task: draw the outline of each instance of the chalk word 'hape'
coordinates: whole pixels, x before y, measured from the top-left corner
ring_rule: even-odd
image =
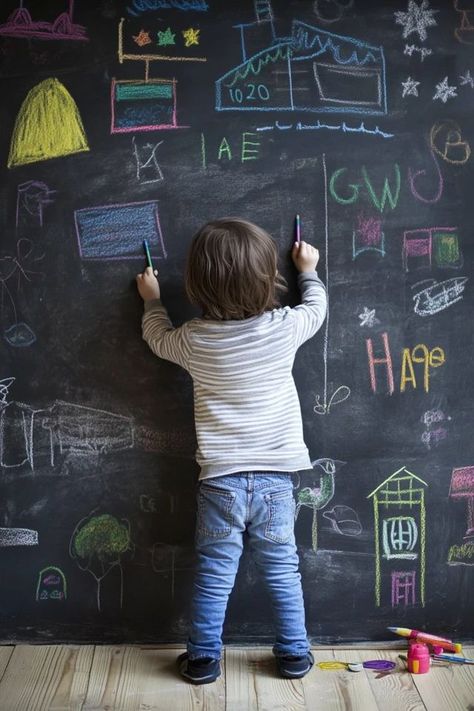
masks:
[[[411,349],[407,348],[402,349],[401,364],[400,392],[405,392],[408,383],[416,390],[418,384],[415,366],[421,365],[423,378],[423,390],[429,393],[432,370],[441,366],[445,363],[446,359],[444,351],[441,347],[437,346],[429,350],[425,344],[418,344]],[[384,357],[374,357],[373,338],[367,338],[366,342],[371,388],[373,392],[377,393],[377,379],[375,366],[386,366],[387,393],[392,394],[395,390],[392,359],[388,335],[385,331],[381,336],[384,350]]]

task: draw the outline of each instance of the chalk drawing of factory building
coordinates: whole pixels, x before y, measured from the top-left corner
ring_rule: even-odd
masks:
[[[383,48],[370,45],[362,41],[323,30],[298,20],[292,20],[290,36],[281,36],[277,34],[270,0],[254,0],[257,21],[238,25],[241,37],[242,62],[218,79],[216,83],[216,111],[303,111],[317,113],[344,113],[373,115],[383,115],[387,113],[385,62]]]

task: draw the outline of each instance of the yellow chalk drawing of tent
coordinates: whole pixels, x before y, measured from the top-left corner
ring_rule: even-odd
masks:
[[[79,111],[74,100],[61,82],[54,78],[48,78],[31,89],[20,108],[14,127],[7,164],[9,168],[89,150],[87,140]]]
[[[397,470],[367,496],[373,500],[375,531],[375,600],[376,606],[381,606],[382,566],[385,572],[390,569],[397,559],[413,559],[419,570],[418,580],[417,584],[420,601],[423,607],[425,603],[425,573],[426,517],[424,489],[428,484],[419,477],[408,470],[404,466]],[[399,550],[387,555],[383,550],[383,531],[386,523],[396,523],[398,519],[403,530],[403,523],[414,523],[416,517],[418,522],[419,532],[414,550],[409,546],[409,540],[403,533],[399,541]],[[404,552],[408,545],[411,552]]]

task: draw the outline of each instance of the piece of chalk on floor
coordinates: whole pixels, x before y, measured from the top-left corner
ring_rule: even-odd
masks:
[[[348,665],[348,669],[353,672],[356,672],[363,671],[363,667],[364,668],[362,663],[349,663]]]

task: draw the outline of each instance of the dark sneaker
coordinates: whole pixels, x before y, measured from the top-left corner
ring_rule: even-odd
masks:
[[[214,682],[221,674],[220,661],[209,657],[204,657],[190,660],[187,652],[182,654],[178,657],[177,662],[180,674],[187,680],[195,684],[205,684]]]
[[[277,665],[279,673],[282,677],[289,678],[300,678],[306,675],[312,667],[314,663],[313,653],[309,652],[302,656],[280,656],[276,657]]]

